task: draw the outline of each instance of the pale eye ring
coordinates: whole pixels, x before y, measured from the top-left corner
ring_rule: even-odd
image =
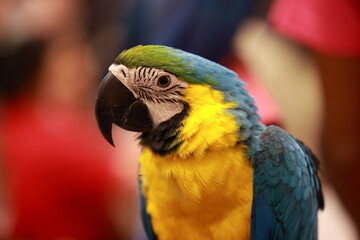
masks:
[[[157,80],[157,85],[162,88],[165,88],[169,86],[171,82],[171,80],[169,76],[167,75],[164,75],[160,76]]]

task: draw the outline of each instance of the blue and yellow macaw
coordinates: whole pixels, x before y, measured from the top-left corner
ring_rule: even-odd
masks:
[[[176,49],[163,46],[149,45],[135,47],[121,53],[109,68],[109,72],[100,86],[96,104],[96,114],[101,133],[113,145],[111,130],[113,123],[127,130],[141,132],[139,138],[142,149],[139,178],[142,216],[145,229],[150,240],[182,240],[279,239],[303,240],[317,239],[317,211],[324,206],[320,182],[317,176],[318,162],[308,148],[301,142],[277,126],[266,127],[259,123],[259,117],[253,100],[244,88],[244,83],[231,70],[198,56]]]

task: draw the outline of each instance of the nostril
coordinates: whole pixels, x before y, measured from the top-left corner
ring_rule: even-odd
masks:
[[[108,70],[118,78],[118,80],[120,80],[128,78],[129,72],[128,68],[126,66],[122,65],[120,65],[112,64],[109,68]]]
[[[124,76],[125,78],[126,76],[126,74],[124,70],[122,68],[121,71]]]

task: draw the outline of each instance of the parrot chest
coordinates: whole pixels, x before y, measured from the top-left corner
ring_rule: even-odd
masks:
[[[174,156],[169,162],[165,159],[155,159],[160,157],[154,154],[148,149],[144,149],[141,159],[141,170],[143,185],[142,190],[147,202],[146,210],[151,216],[153,229],[160,240],[192,239],[190,240],[217,239],[225,240],[230,239],[249,239],[252,196],[252,170],[250,162],[246,157],[242,146],[237,146],[221,151],[209,151],[199,159],[199,157],[191,156],[186,159],[181,159]],[[151,158],[157,164],[147,164]]]

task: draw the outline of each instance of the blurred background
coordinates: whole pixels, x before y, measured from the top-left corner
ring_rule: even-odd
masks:
[[[325,210],[319,213],[319,239],[357,239],[360,222],[360,153],[358,137],[360,133],[360,2],[356,0],[273,0],[101,0],[0,0],[0,239],[49,240],[55,239],[80,240],[117,239],[132,240],[145,239],[140,220],[137,193],[137,159],[140,151],[135,140],[135,134],[114,128],[115,149],[108,145],[101,136],[94,118],[94,106],[96,90],[108,67],[122,50],[140,44],[160,44],[180,48],[220,63],[234,70],[247,84],[247,89],[255,97],[263,123],[280,125],[312,148],[321,161],[321,173],[325,197]]]

